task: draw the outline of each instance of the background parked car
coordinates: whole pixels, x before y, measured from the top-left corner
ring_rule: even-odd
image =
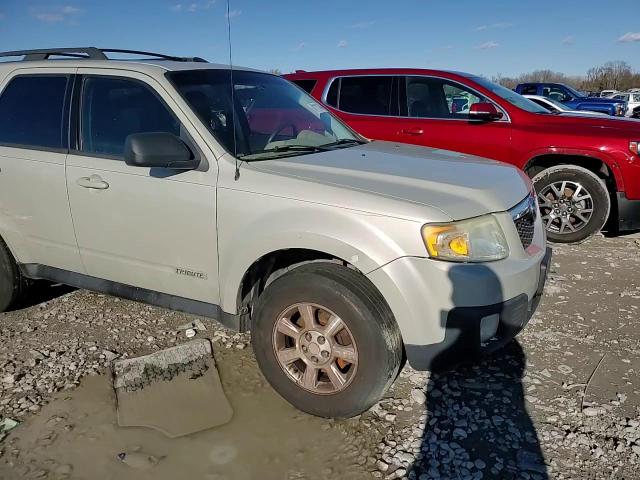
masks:
[[[577,110],[567,106],[551,98],[534,95],[524,95],[524,97],[529,99],[544,108],[553,113],[561,114],[576,115],[608,116],[606,113],[600,112],[596,112],[585,110]]]
[[[621,100],[597,97],[589,97],[567,85],[556,83],[525,83],[517,85],[515,91],[522,95],[537,95],[551,98],[577,110],[585,110],[603,112],[613,116],[625,116],[627,109],[626,102]]]
[[[368,138],[404,142],[473,154],[515,164],[526,172],[534,181],[549,239],[558,242],[574,242],[582,240],[602,228],[611,211],[611,228],[626,230],[640,227],[640,158],[638,154],[640,124],[608,117],[551,115],[543,108],[513,91],[474,75],[433,70],[411,69],[365,69],[316,72],[298,72],[286,76],[320,100],[358,132]],[[463,112],[455,111],[448,99],[463,97],[468,99],[469,109]]]
[[[640,93],[626,92],[621,92],[623,93],[618,93],[610,97],[610,98],[623,101],[627,103],[628,107],[627,106],[626,116],[632,116],[635,108],[640,106]]]
[[[599,97],[606,98],[608,98],[613,95],[619,92],[617,91],[619,90],[602,90],[599,95]]]

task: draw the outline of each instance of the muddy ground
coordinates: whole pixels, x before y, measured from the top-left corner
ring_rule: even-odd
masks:
[[[31,305],[0,315],[0,416],[21,422],[0,443],[0,479],[117,479],[321,479],[400,478],[423,479],[627,479],[640,478],[640,239],[632,237],[595,238],[579,246],[557,246],[544,300],[526,331],[507,348],[476,366],[462,368],[445,375],[425,375],[406,367],[386,397],[369,412],[348,421],[323,420],[297,412],[273,392],[259,372],[247,336],[230,333],[203,318],[207,330],[198,334],[212,339],[221,381],[235,413],[231,422],[221,427],[174,440],[150,429],[117,427],[108,366],[113,359],[149,353],[187,340],[178,327],[196,317],[65,287],[41,288]],[[125,452],[125,463],[117,457]]]

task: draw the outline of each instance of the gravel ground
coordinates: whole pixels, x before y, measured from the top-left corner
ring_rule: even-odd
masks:
[[[640,479],[640,333],[637,328],[640,299],[640,240],[628,237],[610,238],[596,237],[579,246],[556,246],[545,299],[524,333],[502,351],[473,366],[461,368],[447,374],[431,375],[413,371],[407,366],[385,398],[361,417],[345,421],[326,421],[324,425],[349,439],[349,445],[336,447],[336,458],[357,468],[363,478],[458,479]],[[75,478],[71,467],[33,470],[25,458],[46,457],[46,450],[21,452],[19,437],[28,430],[45,404],[62,392],[71,394],[84,376],[104,373],[113,359],[141,355],[183,342],[185,338],[179,327],[195,317],[93,293],[58,287],[41,288],[33,305],[0,315],[0,416],[24,422],[1,442],[0,472],[13,472],[5,478]],[[255,362],[247,360],[248,335],[233,334],[203,318],[215,350],[232,363],[235,357],[246,368],[255,368]],[[330,467],[322,474],[298,473],[287,478],[339,478]],[[294,430],[279,435],[304,435]]]

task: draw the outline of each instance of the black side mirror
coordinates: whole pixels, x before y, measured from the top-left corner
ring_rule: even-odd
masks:
[[[169,133],[161,132],[152,132],[148,133],[139,133],[130,135],[126,138],[124,154],[125,163],[131,166],[153,168],[163,168],[179,170],[192,170],[198,168],[200,161],[196,159],[187,145],[178,137]]]

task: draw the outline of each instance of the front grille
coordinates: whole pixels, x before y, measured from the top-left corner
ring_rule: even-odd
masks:
[[[532,244],[535,231],[535,223],[538,213],[537,203],[533,191],[529,196],[509,211],[513,220],[517,230],[522,245],[525,250]]]
[[[524,249],[527,249],[531,244],[533,240],[535,228],[535,219],[532,214],[528,214],[514,221],[517,230],[522,244]]]

